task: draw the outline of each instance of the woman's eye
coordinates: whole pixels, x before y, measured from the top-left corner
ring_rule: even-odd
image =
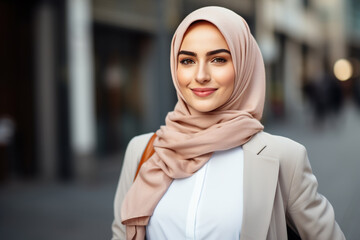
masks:
[[[195,62],[193,60],[189,59],[184,59],[179,62],[184,65],[192,64]]]
[[[219,57],[215,58],[212,60],[212,62],[217,63],[225,63],[227,60],[223,58]]]

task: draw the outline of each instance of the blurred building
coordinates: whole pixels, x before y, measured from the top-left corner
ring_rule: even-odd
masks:
[[[345,2],[336,0],[331,1],[291,0],[284,1],[268,0],[259,0],[257,4],[257,14],[258,24],[256,30],[258,41],[266,62],[268,78],[268,91],[269,115],[277,117],[296,118],[303,114],[306,101],[310,101],[310,105],[315,106],[315,112],[324,110],[334,97],[329,91],[324,89],[327,84],[333,84],[328,88],[340,88],[332,75],[332,66],[337,59],[347,57],[346,40],[344,28]],[[326,100],[330,95],[332,99]]]
[[[11,1],[1,0],[0,5],[1,56],[0,63],[3,69],[0,73],[0,122],[9,136],[6,142],[0,144],[1,168],[0,175],[2,179],[29,176],[50,179],[78,177],[87,177],[96,172],[96,166],[108,156],[118,155],[123,151],[131,137],[144,132],[155,131],[164,121],[167,112],[173,109],[176,99],[169,68],[169,54],[171,37],[178,23],[189,13],[199,7],[210,5],[226,6],[246,18],[262,50],[267,69],[267,108],[264,121],[270,121],[275,118],[295,118],[302,113],[307,104],[316,105],[315,114],[322,111],[330,104],[340,106],[344,87],[332,75],[332,66],[337,59],[351,57],[359,60],[360,17],[360,7],[356,0],[258,0],[226,1],[212,0],[158,0],[154,1],[136,0],[132,1],[114,0],[66,0]],[[332,93],[330,100],[325,97]],[[330,85],[325,90],[323,85]]]

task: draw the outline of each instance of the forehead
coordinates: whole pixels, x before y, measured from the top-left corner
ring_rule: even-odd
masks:
[[[220,48],[229,49],[226,41],[224,37],[216,26],[209,22],[205,21],[198,21],[190,25],[190,26],[186,31],[184,35],[180,49],[181,50],[186,48],[188,50],[193,50],[200,49],[208,47],[213,48]]]

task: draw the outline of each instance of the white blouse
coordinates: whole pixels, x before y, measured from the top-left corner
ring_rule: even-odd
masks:
[[[184,239],[188,240],[203,239],[209,240],[214,239],[239,239],[241,231],[243,207],[243,161],[244,163],[243,151],[241,147],[237,147],[226,151],[215,152],[209,161],[199,170],[189,178],[174,180],[156,207],[147,227],[146,228],[146,237],[149,240]]]

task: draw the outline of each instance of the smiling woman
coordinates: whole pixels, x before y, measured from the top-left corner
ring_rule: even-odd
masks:
[[[211,23],[204,21],[200,21],[191,25],[187,31],[184,38],[178,55],[177,76],[181,93],[188,105],[191,111],[208,112],[215,110],[224,104],[230,97],[234,88],[235,73],[231,56],[227,43],[220,31]]]
[[[182,21],[175,32],[171,43],[170,62],[173,83],[177,91],[178,101],[173,111],[168,113],[165,126],[161,126],[156,132],[137,136],[128,145],[114,203],[113,239],[159,240],[166,239],[247,240],[251,239],[284,240],[299,236],[303,239],[344,239],[344,235],[335,220],[333,208],[327,200],[317,192],[317,181],[312,172],[305,148],[292,140],[263,132],[261,121],[265,96],[265,74],[264,63],[259,48],[244,19],[230,10],[219,7],[206,7],[194,11]],[[135,174],[144,152],[154,152],[139,168],[139,172],[133,183]]]

